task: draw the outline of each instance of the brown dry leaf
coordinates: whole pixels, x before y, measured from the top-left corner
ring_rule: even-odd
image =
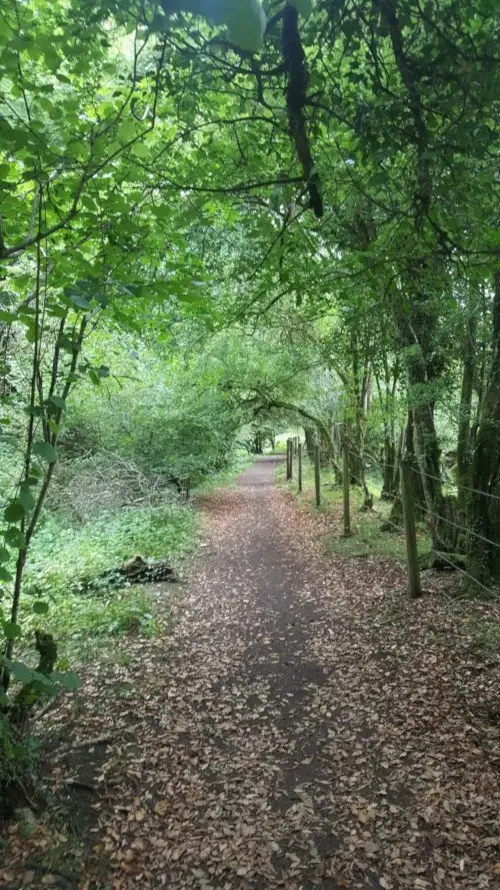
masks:
[[[154,810],[155,813],[160,816],[165,816],[169,809],[169,804],[168,800],[163,800],[165,801],[160,801],[155,805]]]

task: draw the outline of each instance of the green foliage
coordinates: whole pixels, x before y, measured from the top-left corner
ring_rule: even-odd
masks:
[[[48,613],[43,622],[58,640],[69,641],[70,648],[80,650],[89,639],[99,635],[115,635],[127,630],[131,617],[136,617],[144,631],[151,632],[154,627],[154,610],[150,595],[136,587],[108,590],[105,584],[99,597],[85,592],[85,582],[118,567],[135,554],[155,558],[169,558],[176,564],[183,560],[194,546],[195,518],[191,510],[173,500],[155,508],[135,507],[115,513],[102,514],[81,526],[69,526],[66,518],[55,515],[45,521],[36,539],[26,577],[26,589],[20,619],[24,634],[37,624],[38,618],[36,605],[41,602],[48,605]]]
[[[36,765],[39,747],[38,743],[35,738],[30,738],[21,740],[13,729],[5,714],[0,711],[0,751],[3,755],[0,759],[0,788],[5,788],[25,781],[26,777],[32,772]]]
[[[204,479],[197,488],[196,494],[207,493],[218,488],[225,488],[234,486],[239,475],[243,473],[248,467],[252,466],[256,457],[245,452],[236,450],[231,462],[228,466],[216,473],[212,474]]]
[[[31,563],[27,573],[27,583],[29,591],[51,595],[61,594],[77,585],[80,580],[94,576],[118,566],[136,554],[140,554],[144,557],[180,559],[192,547],[195,521],[193,511],[174,500],[157,507],[143,508],[136,506],[113,513],[104,513],[81,526],[68,527],[66,519],[55,516],[48,518],[41,527],[33,547]]]
[[[476,618],[471,618],[470,625],[474,640],[477,647],[487,652],[496,654],[500,652],[500,623],[484,618],[480,619]]]

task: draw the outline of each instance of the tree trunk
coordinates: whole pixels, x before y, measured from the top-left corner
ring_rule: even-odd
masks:
[[[459,422],[457,440],[457,480],[459,505],[464,506],[466,501],[466,493],[462,487],[467,484],[471,455],[471,421],[472,399],[474,385],[475,365],[476,329],[476,319],[470,316],[466,323],[462,380],[459,415]]]
[[[407,270],[408,298],[407,307],[401,307],[396,317],[401,344],[405,349],[409,399],[413,423],[413,443],[425,501],[426,517],[434,550],[456,552],[457,530],[449,516],[453,513],[452,504],[442,496],[440,449],[434,416],[436,391],[443,373],[442,351],[439,340],[437,303],[429,298],[426,289],[438,287],[434,267],[430,268],[425,257],[411,262]],[[417,487],[416,472],[411,472],[413,486]]]
[[[489,377],[486,384],[470,471],[467,510],[468,527],[470,531],[467,543],[469,573],[483,585],[487,587],[500,582],[500,270],[494,279],[493,339],[492,362]]]
[[[382,472],[383,482],[381,496],[382,500],[394,500],[398,494],[399,488],[399,475],[398,456],[396,450],[396,443],[386,435],[384,439],[384,445],[382,451]]]
[[[315,431],[310,427],[304,427],[305,438],[305,442],[307,454],[309,460],[313,465],[314,461]]]
[[[379,376],[374,369],[373,377],[377,388],[379,401],[383,412],[384,442],[381,452],[382,483],[381,499],[394,501],[399,494],[400,482],[400,464],[403,436],[399,435],[399,442],[397,441],[396,430],[394,404],[399,375],[399,367],[396,361],[391,368],[384,348],[382,359],[382,363],[384,374],[384,387],[382,387]]]
[[[390,514],[389,521],[395,525],[401,525],[403,518],[403,514],[402,501],[399,495],[399,486],[400,482],[399,469],[399,465],[403,452],[408,462],[413,492],[414,505],[417,518],[421,520],[425,516],[426,508],[426,504],[419,467],[415,453],[414,442],[414,422],[412,412],[408,412],[407,424],[399,445],[397,460],[396,464],[397,468],[397,489],[398,495],[395,499]]]

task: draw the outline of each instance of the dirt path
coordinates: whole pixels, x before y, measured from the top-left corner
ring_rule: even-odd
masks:
[[[498,729],[470,709],[496,688],[491,670],[451,644],[457,619],[438,598],[427,597],[415,605],[402,597],[403,579],[391,562],[364,560],[346,562],[325,560],[319,548],[317,521],[299,512],[289,497],[272,484],[277,460],[263,459],[241,477],[238,487],[205,497],[206,534],[197,565],[191,577],[179,621],[165,639],[127,643],[127,661],[112,676],[98,667],[83,689],[80,722],[85,738],[108,734],[113,737],[95,780],[102,792],[93,806],[96,815],[94,854],[84,867],[89,875],[93,863],[111,863],[112,872],[80,882],[80,888],[199,890],[357,890],[467,890],[500,887],[498,845]],[[65,704],[56,718],[61,728],[70,717]],[[84,749],[90,763],[100,750]],[[117,690],[111,703],[109,689]]]
[[[205,500],[209,527],[201,561],[191,580],[184,613],[160,665],[154,663],[139,733],[141,755],[135,792],[126,794],[125,811],[116,810],[116,824],[106,815],[107,852],[136,879],[116,886],[241,890],[369,888],[414,888],[491,887],[495,883],[492,847],[483,840],[493,833],[499,797],[495,797],[494,742],[487,727],[480,735],[465,711],[457,664],[447,652],[445,623],[432,640],[418,636],[422,617],[417,611],[400,621],[402,579],[388,566],[364,566],[325,564],[315,548],[308,521],[272,483],[276,460],[261,460],[241,477],[237,490],[217,492]],[[379,611],[389,595],[388,610]],[[398,587],[390,601],[390,587]]]

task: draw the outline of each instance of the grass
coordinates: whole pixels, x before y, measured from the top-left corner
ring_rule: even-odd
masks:
[[[382,531],[380,526],[389,519],[392,503],[380,500],[381,482],[377,477],[367,477],[368,488],[374,495],[374,509],[370,511],[362,511],[364,497],[363,492],[359,487],[351,487],[350,492],[351,522],[351,535],[345,538],[341,532],[343,496],[342,487],[337,484],[332,469],[321,469],[321,505],[318,512],[332,518],[332,522],[338,529],[335,533],[326,535],[324,540],[325,552],[349,558],[359,558],[372,556],[389,557],[403,563],[406,557],[405,537],[402,530]],[[286,467],[283,462],[276,471],[276,477],[279,484],[292,491],[298,503],[315,511],[314,466],[304,458],[303,469],[303,491],[299,495],[297,488],[296,465],[294,467],[294,478],[291,484],[286,482]],[[427,553],[430,547],[430,539],[425,529],[421,528],[418,534],[418,545],[419,553]]]
[[[476,647],[488,653],[495,654],[500,654],[500,622],[487,618],[471,618],[469,623],[471,631],[474,637]]]

